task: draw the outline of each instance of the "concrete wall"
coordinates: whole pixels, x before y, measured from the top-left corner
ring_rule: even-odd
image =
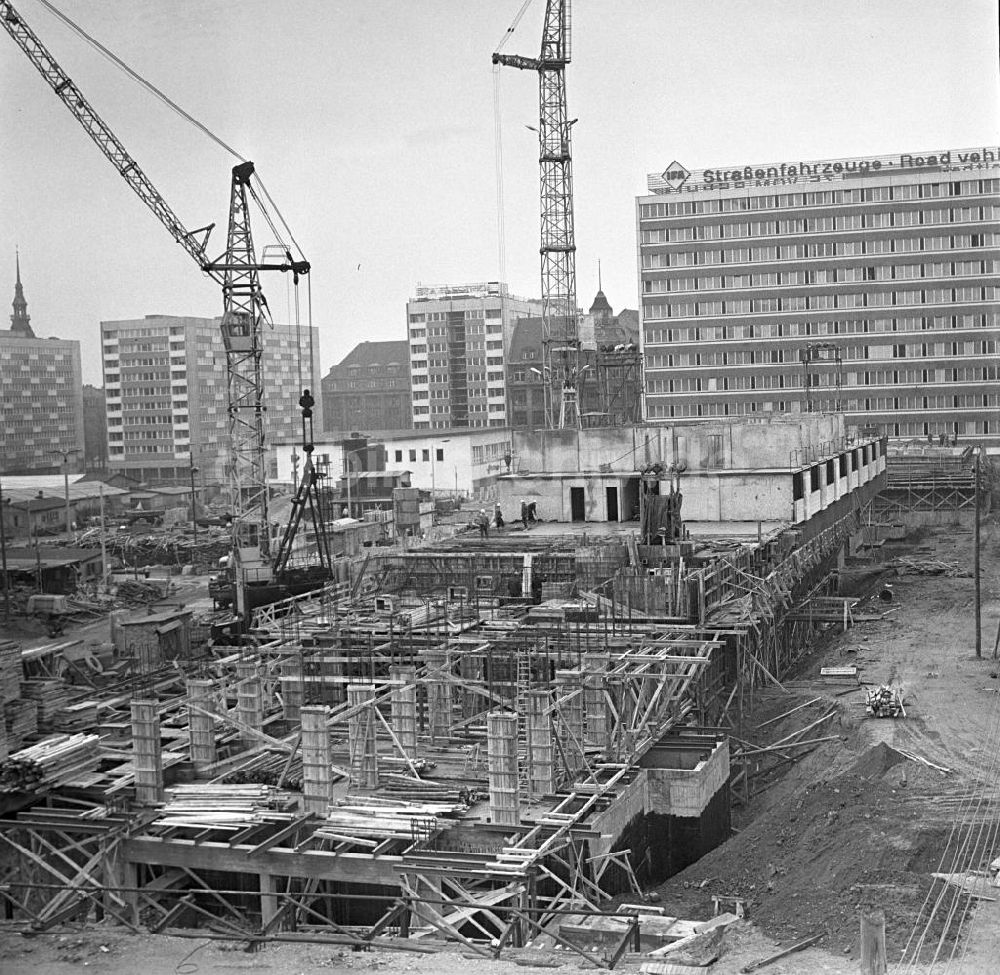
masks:
[[[637,426],[635,427],[525,431],[514,431],[512,435],[514,455],[513,469],[517,472],[550,472],[597,471],[604,465],[609,465],[612,471],[632,472],[663,459],[664,442],[669,443],[669,428]]]
[[[719,474],[685,472],[680,483],[683,495],[682,516],[689,521],[787,521],[793,518],[793,476],[791,472],[775,472]]]
[[[682,817],[696,817],[701,815],[713,797],[728,781],[730,772],[728,739],[720,741],[705,760],[697,761],[693,768],[648,768],[648,783],[650,811]],[[687,755],[681,753],[678,757],[678,764],[682,764]]]
[[[688,471],[734,469],[791,468],[807,463],[807,457],[831,452],[820,448],[843,438],[845,430],[843,416],[839,414],[809,414],[792,417],[746,418],[671,426],[651,425],[603,429],[520,431],[513,432],[514,470],[520,472],[598,471],[606,464],[615,472],[633,472],[653,463],[683,464]]]
[[[834,442],[844,437],[844,423],[842,414],[808,414],[794,417],[771,417],[764,419],[745,419],[674,426],[671,431],[672,456],[677,463],[684,463],[688,470],[784,468],[799,466],[805,462],[805,453],[811,449],[818,451],[820,445]]]
[[[577,476],[568,475],[506,476],[498,479],[496,486],[497,497],[506,520],[515,522],[520,516],[520,503],[522,499],[537,504],[537,514],[540,520],[567,522],[572,521],[571,488],[584,488],[585,521],[608,521],[607,487],[615,487],[618,493],[618,520],[629,520],[632,511],[626,510],[625,495],[627,478],[610,474],[582,474]]]

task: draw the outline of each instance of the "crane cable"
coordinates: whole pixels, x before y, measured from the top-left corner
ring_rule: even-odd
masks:
[[[118,56],[51,3],[50,0],[38,0],[38,2],[76,34],[84,40],[109,61],[162,102],[181,118],[189,123],[228,153],[241,162],[247,162],[246,158],[229,145],[204,124],[180,106],[160,89],[137,72]],[[290,241],[304,260],[304,255],[289,227],[259,175],[255,172],[253,177],[261,192],[276,214]],[[277,239],[281,239],[260,199],[255,197],[256,201]]]
[[[230,146],[203,123],[181,107],[159,88],[145,78],[48,0],[37,0],[40,4],[111,63],[126,74],[173,111],[224,150],[242,163],[247,162],[246,158]],[[303,260],[304,254],[288,224],[256,170],[253,175],[253,180],[275,213],[289,240]],[[295,309],[299,380],[299,384],[302,389],[302,347],[299,317],[298,287],[296,282]],[[250,186],[251,194],[276,240],[281,241],[282,237],[263,202]],[[308,317],[309,337],[309,375],[313,376],[313,345],[311,303],[311,279],[309,285]]]
[[[241,162],[248,161],[211,131],[208,127],[188,113],[157,87],[136,72],[126,63],[56,7],[48,0],[38,0],[39,3],[115,65],[148,91],[158,98],[180,116],[198,129],[218,145]]]
[[[505,228],[504,181],[502,129],[502,115],[500,73],[500,64],[493,64],[493,92],[496,200],[497,220],[498,278],[501,283],[506,283],[506,251]],[[524,0],[514,19],[495,49],[493,53],[499,53],[509,40],[532,2],[532,0]]]

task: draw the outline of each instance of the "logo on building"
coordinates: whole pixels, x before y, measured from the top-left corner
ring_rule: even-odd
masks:
[[[662,173],[662,177],[665,183],[672,189],[679,189],[690,176],[690,172],[685,167],[675,160],[670,163],[666,170]]]

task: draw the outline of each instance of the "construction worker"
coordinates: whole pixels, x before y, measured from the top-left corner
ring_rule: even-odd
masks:
[[[523,498],[520,503],[520,519],[526,532],[528,529],[528,506],[526,501]]]
[[[488,537],[489,525],[489,518],[484,509],[480,509],[479,514],[476,519],[476,524],[478,525],[481,537],[486,538]]]
[[[497,530],[502,530],[505,524],[500,504],[501,503],[497,502],[494,509],[494,520]]]

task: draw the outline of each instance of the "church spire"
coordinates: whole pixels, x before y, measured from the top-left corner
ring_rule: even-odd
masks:
[[[14,299],[12,305],[14,314],[10,317],[11,325],[11,332],[30,338],[35,337],[30,325],[30,317],[27,312],[27,302],[24,296],[20,275],[19,260],[19,253],[16,248],[16,278]]]

